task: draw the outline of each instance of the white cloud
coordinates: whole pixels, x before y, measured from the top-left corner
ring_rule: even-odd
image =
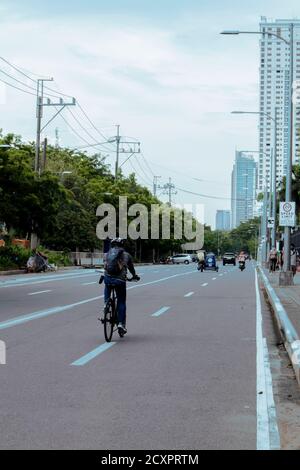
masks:
[[[229,112],[236,108],[257,109],[257,55],[246,56],[243,51],[232,43],[227,51],[222,38],[216,38],[211,49],[204,43],[194,49],[181,46],[178,37],[182,30],[163,30],[143,22],[138,26],[125,18],[116,22],[109,17],[77,18],[23,20],[19,18],[2,23],[0,31],[1,55],[20,66],[41,74],[55,77],[61,90],[79,98],[95,122],[100,126],[102,122],[121,123],[124,133],[138,137],[150,159],[180,171],[183,165],[188,167],[185,171],[205,179],[228,181],[228,188],[224,185],[205,188],[209,193],[229,197],[229,179],[236,143],[256,148],[256,126],[250,125],[246,118],[242,121],[230,116]],[[34,138],[35,129],[34,99],[9,90],[9,106],[0,106],[4,129],[22,134],[26,137]],[[209,202],[210,212],[223,204],[220,200],[221,205],[216,202]],[[79,144],[70,134],[67,143]],[[60,120],[48,130],[52,132],[56,124],[65,129]],[[177,177],[178,185],[188,184]],[[185,32],[188,36],[190,27],[187,21]],[[214,214],[210,213],[208,220],[213,222]]]

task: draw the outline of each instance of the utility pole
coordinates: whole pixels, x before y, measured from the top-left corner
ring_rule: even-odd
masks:
[[[168,204],[171,208],[172,202],[172,195],[178,194],[177,193],[176,189],[175,191],[175,186],[172,182],[172,180],[173,179],[169,178],[169,182],[167,183],[163,186],[164,192],[163,194],[167,194],[168,196]]]
[[[53,78],[49,79],[37,79],[37,107],[36,111],[37,123],[36,144],[35,155],[35,164],[34,168],[36,173],[40,174],[41,170],[40,152],[41,140],[41,133],[55,118],[66,106],[75,106],[77,101],[73,98],[72,102],[65,102],[61,97],[58,102],[52,102],[48,97],[46,101],[44,99],[44,82],[53,81]],[[45,106],[49,106],[60,107],[60,108],[50,120],[42,127],[43,109]]]
[[[115,178],[117,181],[119,166],[119,161],[120,143],[120,125],[117,125],[117,129],[116,144],[116,155],[115,172]]]
[[[158,184],[158,180],[162,177],[160,176],[154,176],[153,179],[153,194],[156,198],[157,194],[157,189],[159,188]]]
[[[140,153],[140,142],[136,141],[134,142],[122,140],[122,136],[120,134],[120,125],[117,125],[117,136],[107,141],[110,143],[116,142],[116,151],[115,174],[115,180],[119,179],[118,178],[118,173],[120,168],[130,159],[132,155]],[[129,154],[129,155],[125,161],[120,165],[119,163],[120,155],[123,154]]]
[[[43,172],[44,170],[45,172],[46,166],[47,150],[47,146],[48,140],[49,139],[45,138],[43,144],[43,160],[42,167],[41,167]]]
[[[60,145],[59,144],[59,129],[60,128],[56,127],[55,132],[55,148],[58,149]]]

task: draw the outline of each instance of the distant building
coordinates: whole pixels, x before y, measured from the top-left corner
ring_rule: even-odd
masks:
[[[281,182],[286,173],[286,166],[289,158],[288,151],[288,143],[289,139],[288,128],[290,92],[290,45],[274,35],[282,36],[287,42],[291,39],[289,29],[292,22],[294,26],[293,71],[293,81],[299,88],[300,72],[300,19],[280,19],[272,20],[262,16],[260,24],[260,31],[265,34],[260,35],[260,110],[261,114],[259,119],[259,147],[260,151],[258,173],[258,192],[263,192],[265,185],[270,188],[271,170],[271,150],[274,146],[274,123],[268,116],[275,118],[275,108],[277,108],[277,185]],[[300,122],[300,106],[298,101],[294,106],[293,141],[293,163],[300,163],[300,150],[299,132]]]
[[[225,231],[229,231],[230,229],[230,211],[228,210],[217,210],[216,215],[216,230]]]
[[[253,157],[253,156],[237,151],[235,161],[232,172],[231,189],[231,227],[235,228],[244,222],[253,218],[255,214],[256,202],[256,189],[257,165]]]

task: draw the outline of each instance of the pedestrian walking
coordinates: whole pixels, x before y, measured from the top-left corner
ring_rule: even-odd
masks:
[[[291,247],[290,259],[291,269],[293,273],[293,275],[294,277],[297,271],[297,252],[294,244],[292,242]]]
[[[269,253],[268,262],[269,260],[269,272],[274,272],[276,271],[277,261],[277,250],[276,248],[272,248]]]

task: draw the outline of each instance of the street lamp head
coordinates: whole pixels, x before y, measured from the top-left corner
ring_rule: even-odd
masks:
[[[238,30],[225,30],[223,31],[219,34],[226,35],[236,35],[240,34],[240,31]]]

